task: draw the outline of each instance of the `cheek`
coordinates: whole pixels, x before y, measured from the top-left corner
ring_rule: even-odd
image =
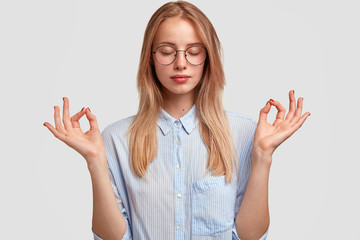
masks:
[[[168,70],[168,67],[166,66],[161,65],[157,63],[155,63],[155,71],[157,76],[160,81],[162,77],[163,79],[163,77],[169,75],[167,74]]]
[[[204,72],[204,65],[200,66],[202,67],[199,66],[199,67],[196,72],[197,72],[198,77],[200,77],[201,78]]]

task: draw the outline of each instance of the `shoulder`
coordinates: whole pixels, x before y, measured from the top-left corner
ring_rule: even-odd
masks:
[[[126,135],[127,132],[131,124],[133,119],[134,119],[135,115],[134,115],[127,117],[109,124],[103,129],[101,133],[103,136],[104,137],[112,135]]]
[[[229,120],[230,126],[235,125],[242,125],[245,127],[253,128],[257,126],[257,121],[253,118],[249,116],[239,113],[232,112],[228,111],[226,111],[226,114]]]
[[[243,114],[226,111],[227,116],[229,121],[230,128],[236,144],[240,145],[238,146],[243,146],[248,145],[248,143],[252,141],[257,125],[257,121],[253,119],[253,118]]]

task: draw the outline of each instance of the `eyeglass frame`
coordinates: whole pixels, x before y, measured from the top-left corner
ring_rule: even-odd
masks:
[[[190,46],[184,50],[176,50],[173,46],[169,45],[161,45],[156,48],[155,51],[151,51],[151,53],[156,54],[156,52],[158,48],[166,46],[166,47],[170,47],[175,50],[175,57],[173,61],[171,63],[167,64],[163,64],[158,61],[155,54],[155,60],[161,65],[167,66],[175,62],[177,56],[177,52],[184,52],[186,61],[190,64],[196,66],[203,64],[206,60],[208,55],[205,47],[200,45],[196,45]],[[205,51],[205,57],[204,61],[199,64],[192,64],[187,58],[187,56],[186,51],[192,47],[202,47]]]

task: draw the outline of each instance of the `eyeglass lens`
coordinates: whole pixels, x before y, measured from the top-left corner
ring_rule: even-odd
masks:
[[[169,46],[161,46],[157,48],[155,55],[157,61],[161,64],[166,65],[170,64],[175,61],[175,60],[177,53],[175,49]],[[186,58],[189,63],[194,65],[198,65],[204,62],[204,61],[206,57],[206,52],[204,48],[199,46],[192,46],[186,50],[185,55]]]

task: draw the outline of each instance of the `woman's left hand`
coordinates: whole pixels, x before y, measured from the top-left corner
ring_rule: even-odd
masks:
[[[299,98],[296,106],[296,102],[293,89],[289,93],[289,112],[284,120],[286,110],[280,103],[271,99],[266,103],[265,107],[261,109],[259,116],[258,124],[254,135],[253,160],[257,160],[264,159],[267,163],[271,164],[272,155],[276,148],[296,131],[299,129],[310,114],[308,111],[301,116],[303,105],[303,98]],[[271,108],[271,106],[275,106],[277,108],[278,112],[276,116],[276,119],[272,125],[267,122],[267,116]]]

